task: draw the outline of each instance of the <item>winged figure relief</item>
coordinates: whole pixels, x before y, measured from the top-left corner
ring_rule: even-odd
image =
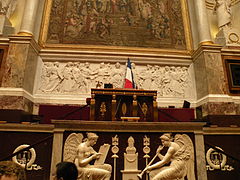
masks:
[[[109,144],[105,144],[101,146],[99,152],[95,151],[92,146],[96,144],[98,139],[98,135],[94,133],[89,132],[88,134],[87,132],[87,136],[85,139],[82,133],[73,133],[69,135],[65,142],[64,147],[63,160],[66,161],[74,162],[78,169],[78,180],[110,180],[112,170],[112,166],[104,163],[106,157],[110,146]],[[93,165],[89,162],[92,162],[92,161],[96,162]]]
[[[189,180],[195,180],[194,163],[194,148],[191,140],[189,136],[185,134],[176,134],[174,138],[173,139],[171,133],[165,133],[160,137],[162,145],[160,145],[158,149],[156,154],[159,157],[160,161],[148,166],[143,170],[150,171],[149,175],[151,180],[184,180],[185,176]],[[162,155],[160,151],[164,148],[162,147],[167,147],[168,149],[166,153],[167,154]]]

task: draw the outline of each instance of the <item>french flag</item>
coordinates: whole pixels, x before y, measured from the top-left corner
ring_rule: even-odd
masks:
[[[133,78],[133,74],[132,70],[131,63],[130,59],[128,57],[127,68],[125,80],[124,88],[135,88],[135,84]]]

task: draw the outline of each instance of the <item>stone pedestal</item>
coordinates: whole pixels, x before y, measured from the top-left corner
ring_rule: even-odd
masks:
[[[240,31],[238,29],[232,28],[230,29],[221,29],[217,34],[215,39],[215,43],[219,44],[223,46],[240,46]]]
[[[139,180],[139,177],[138,179],[137,174],[138,174],[142,171],[140,170],[123,170],[121,171],[122,175],[122,180]]]
[[[132,136],[128,138],[128,147],[126,149],[126,153],[124,153],[124,170],[121,171],[122,175],[122,180],[138,180],[138,179],[137,175],[142,171],[138,170],[138,153],[136,153],[136,149],[134,145],[134,138]]]

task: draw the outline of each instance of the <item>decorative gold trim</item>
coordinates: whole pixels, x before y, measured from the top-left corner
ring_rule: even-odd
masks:
[[[89,121],[69,120],[52,120],[53,125],[54,123],[55,131],[66,130],[64,131],[75,130],[79,131],[84,130],[85,132],[87,128],[88,131],[105,132],[145,132],[195,132],[204,133],[202,132],[203,126],[207,124],[203,122],[129,122],[123,125],[123,121]]]
[[[182,14],[185,37],[186,45],[186,49],[182,50],[175,49],[147,48],[126,47],[114,46],[91,45],[78,45],[56,44],[50,44],[46,43],[47,36],[50,17],[53,0],[46,0],[44,8],[44,12],[39,39],[39,45],[44,48],[54,48],[60,49],[64,48],[64,49],[68,48],[73,49],[78,49],[92,51],[102,51],[119,52],[129,52],[150,53],[154,54],[158,53],[183,54],[191,54],[193,49],[193,46],[191,32],[189,16],[187,2],[186,0],[180,0],[181,2]]]
[[[33,36],[33,34],[28,32],[20,32],[16,34],[19,36]]]
[[[41,24],[41,28],[39,29],[41,29],[39,39],[39,44],[41,47],[45,47],[45,43],[46,41],[47,35],[49,24],[50,17],[52,4],[52,0],[46,0],[45,3],[43,13],[43,19]]]
[[[122,112],[123,116],[125,116],[127,112],[127,106],[125,102],[122,104]]]
[[[118,56],[119,55],[122,55],[119,53],[137,53],[141,54],[145,53],[150,54],[165,54],[188,55],[192,53],[192,50],[183,50],[171,49],[167,49],[147,48],[126,47],[114,46],[108,46],[84,45],[78,45],[58,44],[51,44],[40,42],[39,45],[44,48],[47,48],[57,50],[66,49],[75,50],[79,50],[91,52],[116,52]],[[125,54],[123,55],[132,56],[137,56],[134,54]]]
[[[100,110],[102,118],[104,118],[106,110],[106,106],[105,102],[102,102],[100,106]]]
[[[214,45],[213,41],[202,41],[204,42],[200,42],[199,45]]]
[[[183,22],[184,29],[185,35],[186,44],[186,48],[188,51],[192,51],[193,49],[193,40],[192,36],[190,22],[189,10],[188,5],[186,0],[181,0],[181,7]]]
[[[238,43],[239,45],[239,36],[235,33],[230,33],[228,37],[231,42],[234,43]],[[237,39],[235,40],[231,37],[235,36]]]

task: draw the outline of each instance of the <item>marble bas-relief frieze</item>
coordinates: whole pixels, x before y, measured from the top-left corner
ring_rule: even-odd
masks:
[[[119,62],[113,63],[104,63],[104,62],[97,64],[98,63],[80,62],[43,62],[42,72],[40,78],[37,94],[90,94],[91,88],[97,88],[95,87],[103,88],[105,83],[112,83],[114,88],[123,88],[124,81],[126,70],[126,64],[120,64]],[[132,62],[132,69],[135,83],[138,89],[154,90],[158,90],[158,96],[165,97],[191,97],[193,89],[192,79],[189,73],[189,67],[185,66],[145,65],[137,65]]]

